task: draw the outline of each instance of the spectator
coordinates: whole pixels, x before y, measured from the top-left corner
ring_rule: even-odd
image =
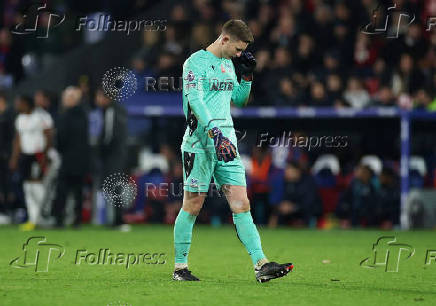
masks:
[[[48,113],[55,121],[57,118],[57,105],[54,103],[52,95],[46,90],[40,90],[42,89],[35,91],[34,97],[35,105],[38,109],[39,110]]]
[[[392,87],[395,95],[398,95],[403,92],[407,93],[412,94],[422,86],[425,82],[423,74],[415,67],[413,59],[409,54],[405,53],[401,55],[401,56],[399,65],[394,73],[392,77]]]
[[[381,224],[380,225],[382,229],[392,229],[393,225],[398,225],[400,217],[400,192],[398,184],[398,180],[396,175],[394,171],[390,168],[383,168],[383,169],[379,176],[379,181],[380,185],[377,191],[378,196],[377,219],[377,224]]]
[[[307,34],[302,34],[299,38],[298,48],[297,48],[296,52],[295,69],[299,72],[305,74],[312,70],[314,65],[317,64],[317,55],[315,51],[315,44],[312,38]]]
[[[426,90],[422,88],[418,90],[414,96],[414,108],[416,109],[423,110],[427,110],[430,106],[431,102],[431,98],[427,90]]]
[[[77,228],[81,223],[83,198],[82,193],[85,177],[89,169],[89,162],[90,150],[88,132],[88,121],[87,114],[82,104],[82,99],[81,90],[76,87],[67,87],[63,93],[62,97],[63,111],[60,116],[57,126],[57,148],[61,156],[62,163],[58,175],[58,183],[55,203],[54,208],[54,213],[56,220],[56,227],[64,227],[64,215],[66,200],[70,190],[73,192],[75,204],[74,206],[75,216],[73,226]]]
[[[2,84],[6,89],[12,85],[12,81],[16,83],[16,82],[20,80],[23,75],[23,71],[21,61],[22,54],[22,50],[15,44],[13,42],[11,33],[8,28],[0,28],[0,90],[2,86]],[[10,85],[5,87],[4,85]]]
[[[328,97],[326,93],[325,87],[323,83],[319,81],[315,81],[311,86],[310,91],[310,96],[308,104],[311,106],[320,107],[332,106],[332,102]]]
[[[341,221],[340,226],[343,228],[349,228],[352,224],[353,226],[366,225],[374,225],[376,221],[376,212],[377,194],[372,182],[373,174],[372,169],[365,165],[360,165],[355,169],[354,178],[348,187],[340,197],[336,210],[336,214]]]
[[[363,108],[369,105],[370,101],[370,97],[367,91],[364,89],[362,84],[360,80],[356,77],[351,77],[348,81],[347,88],[344,93],[344,98],[352,107],[357,108]]]
[[[11,189],[10,174],[8,166],[8,162],[10,158],[12,141],[14,133],[13,120],[13,116],[12,112],[8,109],[7,104],[6,96],[2,93],[0,93],[0,217],[3,215],[8,215],[11,211],[12,194]],[[0,225],[1,223],[4,218],[0,218]]]
[[[334,73],[328,75],[326,80],[327,88],[327,95],[329,100],[334,102],[335,103],[339,100],[341,99],[343,89],[343,85],[342,80],[339,74]]]
[[[257,97],[253,101],[249,101],[250,105],[263,105],[268,104],[269,98],[268,100],[269,87],[268,89],[270,70],[270,53],[267,49],[263,49],[256,52],[256,58],[257,64],[254,73],[254,78],[256,81],[252,83],[252,93],[249,97]]]
[[[255,146],[252,151],[251,166],[251,178],[249,188],[251,195],[251,206],[253,211],[252,214],[256,224],[266,224],[269,216],[269,207],[268,203],[269,193],[269,183],[268,179],[271,170],[272,162],[271,154],[269,150],[268,146],[263,147]]]
[[[274,104],[277,106],[298,106],[300,102],[300,100],[298,96],[297,95],[297,89],[296,89],[294,84],[288,77],[284,77],[284,78],[280,80],[280,90]]]
[[[52,136],[53,120],[49,114],[37,110],[32,99],[25,96],[18,96],[15,101],[16,106],[19,113],[15,121],[15,125],[16,133],[13,142],[13,149],[9,165],[12,172],[19,168],[22,179],[28,216],[28,222],[22,225],[20,229],[26,231],[34,229],[37,224],[41,221],[41,211],[45,194],[42,179],[45,173],[47,162],[47,153],[52,144]]]
[[[390,87],[388,86],[382,86],[379,91],[376,93],[375,98],[372,103],[373,105],[378,106],[386,106],[391,107],[396,105],[396,101],[395,101],[393,93]]]
[[[269,222],[269,226],[274,227],[278,224],[290,224],[296,226],[314,226],[315,217],[320,215],[321,211],[321,204],[315,181],[311,175],[304,172],[296,162],[289,162],[286,168],[285,173],[284,192],[282,200],[277,206],[271,216]]]
[[[99,88],[96,93],[96,105],[103,110],[103,123],[102,132],[100,136],[98,144],[100,155],[100,160],[102,168],[101,175],[102,181],[109,176],[116,173],[124,173],[126,168],[127,138],[127,117],[126,110],[118,103],[113,102],[106,96],[101,88]],[[117,226],[122,230],[127,227],[122,226],[123,224],[122,213],[122,207],[114,207],[115,216],[112,225]]]
[[[169,186],[168,196],[168,200],[165,204],[165,213],[164,224],[174,224],[178,212],[182,206],[183,194],[183,168],[181,162],[175,162],[171,167],[169,176],[167,179]]]

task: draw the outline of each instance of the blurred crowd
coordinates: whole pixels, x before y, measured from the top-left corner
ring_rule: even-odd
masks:
[[[356,1],[314,1],[291,0],[287,1],[194,1],[187,4],[176,4],[171,12],[166,32],[144,33],[142,48],[136,52],[131,63],[133,69],[138,75],[155,76],[180,76],[183,60],[192,52],[205,47],[217,37],[222,22],[229,18],[240,18],[245,19],[254,34],[255,42],[248,48],[255,54],[257,61],[251,105],[288,106],[321,106],[361,108],[373,106],[396,106],[406,109],[414,108],[432,110],[436,109],[436,31],[428,28],[428,17],[436,15],[435,1],[413,1],[395,0],[396,8],[387,15],[387,8],[392,6],[391,2],[366,0]],[[371,35],[362,31],[366,24],[374,25],[370,29],[383,27],[387,17],[388,25],[386,32]],[[417,17],[410,25],[404,16],[400,19],[401,13]],[[398,28],[398,38],[390,38]]]
[[[436,15],[436,1],[374,0],[346,1],[340,0],[234,1],[195,0],[174,3],[169,11],[161,15],[168,15],[165,31],[144,31],[141,40],[142,48],[133,52],[130,66],[138,77],[149,76],[180,77],[183,62],[192,52],[205,47],[218,36],[221,24],[231,18],[240,18],[246,21],[254,33],[255,41],[249,48],[258,58],[251,105],[290,106],[325,106],[362,108],[372,106],[396,106],[406,109],[414,108],[432,110],[436,109],[436,31],[429,26],[429,18]],[[24,7],[20,0],[6,0],[3,7],[0,30],[0,89],[7,89],[27,75],[33,75],[57,56],[85,43],[96,42],[85,32],[74,31],[74,19],[64,21],[73,23],[52,30],[48,39],[23,38],[18,35],[11,35],[10,28],[23,21],[19,9]],[[70,14],[105,12],[128,19],[139,15],[153,4],[149,1],[134,1],[118,4],[114,1],[97,2],[93,5],[80,1],[73,3],[69,1],[49,1],[53,10]],[[375,35],[367,34],[383,27],[385,20],[389,20],[385,31]],[[47,15],[41,15],[41,28],[48,25]],[[411,25],[404,15],[416,17]],[[395,10],[388,10],[395,2]]]
[[[406,109],[436,110],[436,30],[426,31],[428,16],[436,16],[436,1],[395,0],[396,9],[390,12],[387,32],[372,35],[362,32],[363,28],[375,31],[386,20],[391,1],[379,0],[344,1],[340,0],[234,1],[195,0],[171,2],[165,31],[147,31],[138,35],[141,47],[131,53],[130,66],[138,79],[148,76],[180,77],[183,61],[193,52],[206,47],[218,36],[222,23],[231,18],[244,19],[253,31],[255,42],[249,48],[255,55],[257,62],[250,104],[256,106],[322,106],[363,108],[373,106],[391,106]],[[168,167],[136,171],[128,166],[128,117],[123,106],[108,99],[100,88],[93,88],[89,77],[83,75],[75,85],[58,92],[39,89],[32,96],[20,95],[8,99],[9,95],[0,92],[0,223],[23,223],[22,230],[31,230],[37,225],[49,224],[61,228],[70,223],[77,227],[82,223],[92,221],[122,227],[126,223],[173,223],[182,200],[181,184],[183,175],[178,146],[147,140],[146,146],[156,146]],[[359,163],[350,171],[338,171],[331,167],[314,169],[307,152],[298,148],[287,148],[278,163],[276,150],[255,147],[248,148],[247,179],[253,215],[257,223],[273,227],[280,225],[330,227],[335,219],[340,227],[363,226],[378,226],[389,229],[399,223],[400,196],[398,178],[398,165],[375,169],[364,163]],[[96,42],[85,32],[76,32],[73,23],[52,31],[48,39],[25,38],[11,34],[11,28],[23,21],[23,0],[5,0],[0,5],[0,90],[7,92],[29,76],[36,75],[56,57],[82,45]],[[80,1],[47,1],[56,12],[92,13],[103,11],[124,19],[137,16],[153,5],[151,1]],[[138,189],[138,195],[131,207],[113,207],[105,203],[101,188],[104,178],[119,171],[133,176]],[[212,184],[205,208],[198,217],[199,222],[215,224],[231,223],[231,215],[224,199]],[[173,184],[172,192],[161,194],[144,190],[149,182],[156,184]],[[74,218],[68,221],[67,201],[71,193]],[[401,12],[416,18],[409,26],[406,19],[400,20]],[[41,15],[41,31],[48,25],[47,15]],[[416,187],[423,187],[423,174],[417,177]],[[398,30],[398,38],[387,38]],[[106,217],[108,210],[112,210],[111,218]]]
[[[135,163],[134,167],[129,167],[127,159],[139,157],[129,149],[127,141],[128,132],[126,111],[121,104],[112,101],[99,89],[91,96],[77,86],[69,86],[61,93],[58,107],[55,96],[46,91],[38,90],[33,97],[21,95],[15,98],[13,107],[8,107],[5,96],[0,93],[0,223],[22,223],[21,230],[33,230],[37,225],[63,228],[67,223],[79,228],[84,221],[110,225],[125,230],[128,223],[161,223],[172,224],[182,204],[183,194],[183,172],[178,148],[162,142],[156,155],[165,163],[153,163],[146,170]],[[398,178],[398,163],[382,165],[360,162],[351,170],[339,169],[339,162],[336,157],[327,158],[328,162],[311,162],[308,150],[297,146],[283,147],[253,146],[244,157],[247,169],[247,186],[254,217],[257,223],[275,227],[279,225],[289,225],[299,227],[323,227],[340,226],[345,228],[360,226],[391,228],[399,223],[400,197]],[[113,206],[102,190],[103,180],[117,173],[127,173],[135,181],[137,195],[130,205]],[[231,214],[224,196],[212,183],[206,198],[206,204],[199,217],[197,222],[218,225],[231,222]],[[411,187],[424,187],[424,173],[413,176],[411,171]],[[67,210],[67,198],[71,198],[72,212]],[[97,106],[93,109],[89,107],[89,99]],[[113,182],[116,189],[123,182]],[[115,189],[110,192],[124,193]]]

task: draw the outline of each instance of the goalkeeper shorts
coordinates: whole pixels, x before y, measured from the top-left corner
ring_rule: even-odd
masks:
[[[222,185],[229,185],[246,186],[245,168],[239,155],[232,161],[226,163],[218,160],[215,152],[195,153],[184,151],[182,151],[183,169],[183,174],[184,190],[192,192],[208,192],[212,176],[214,178],[214,182],[218,190],[221,189]]]

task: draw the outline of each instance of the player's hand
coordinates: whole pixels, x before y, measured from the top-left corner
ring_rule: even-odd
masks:
[[[253,73],[256,66],[256,61],[254,57],[251,52],[245,51],[243,51],[240,57],[235,60],[236,64],[241,72],[241,75],[244,80],[248,81],[252,81],[253,77]]]
[[[215,128],[209,130],[208,132],[208,136],[214,140],[214,145],[218,160],[220,161],[224,160],[224,162],[228,162],[233,160],[236,158],[237,154],[236,148],[233,144],[228,138],[224,136],[219,128],[215,127]]]

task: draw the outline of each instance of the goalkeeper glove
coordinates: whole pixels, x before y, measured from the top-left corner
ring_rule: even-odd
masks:
[[[236,158],[237,154],[236,148],[233,144],[228,138],[224,136],[219,128],[216,127],[211,129],[208,132],[208,136],[214,140],[214,145],[218,160],[220,161],[224,160],[224,162],[228,162],[233,160]]]
[[[252,81],[253,77],[253,73],[256,66],[256,61],[254,57],[251,52],[245,51],[243,51],[240,57],[235,59],[235,63],[238,67],[241,73],[241,77],[246,81]]]

